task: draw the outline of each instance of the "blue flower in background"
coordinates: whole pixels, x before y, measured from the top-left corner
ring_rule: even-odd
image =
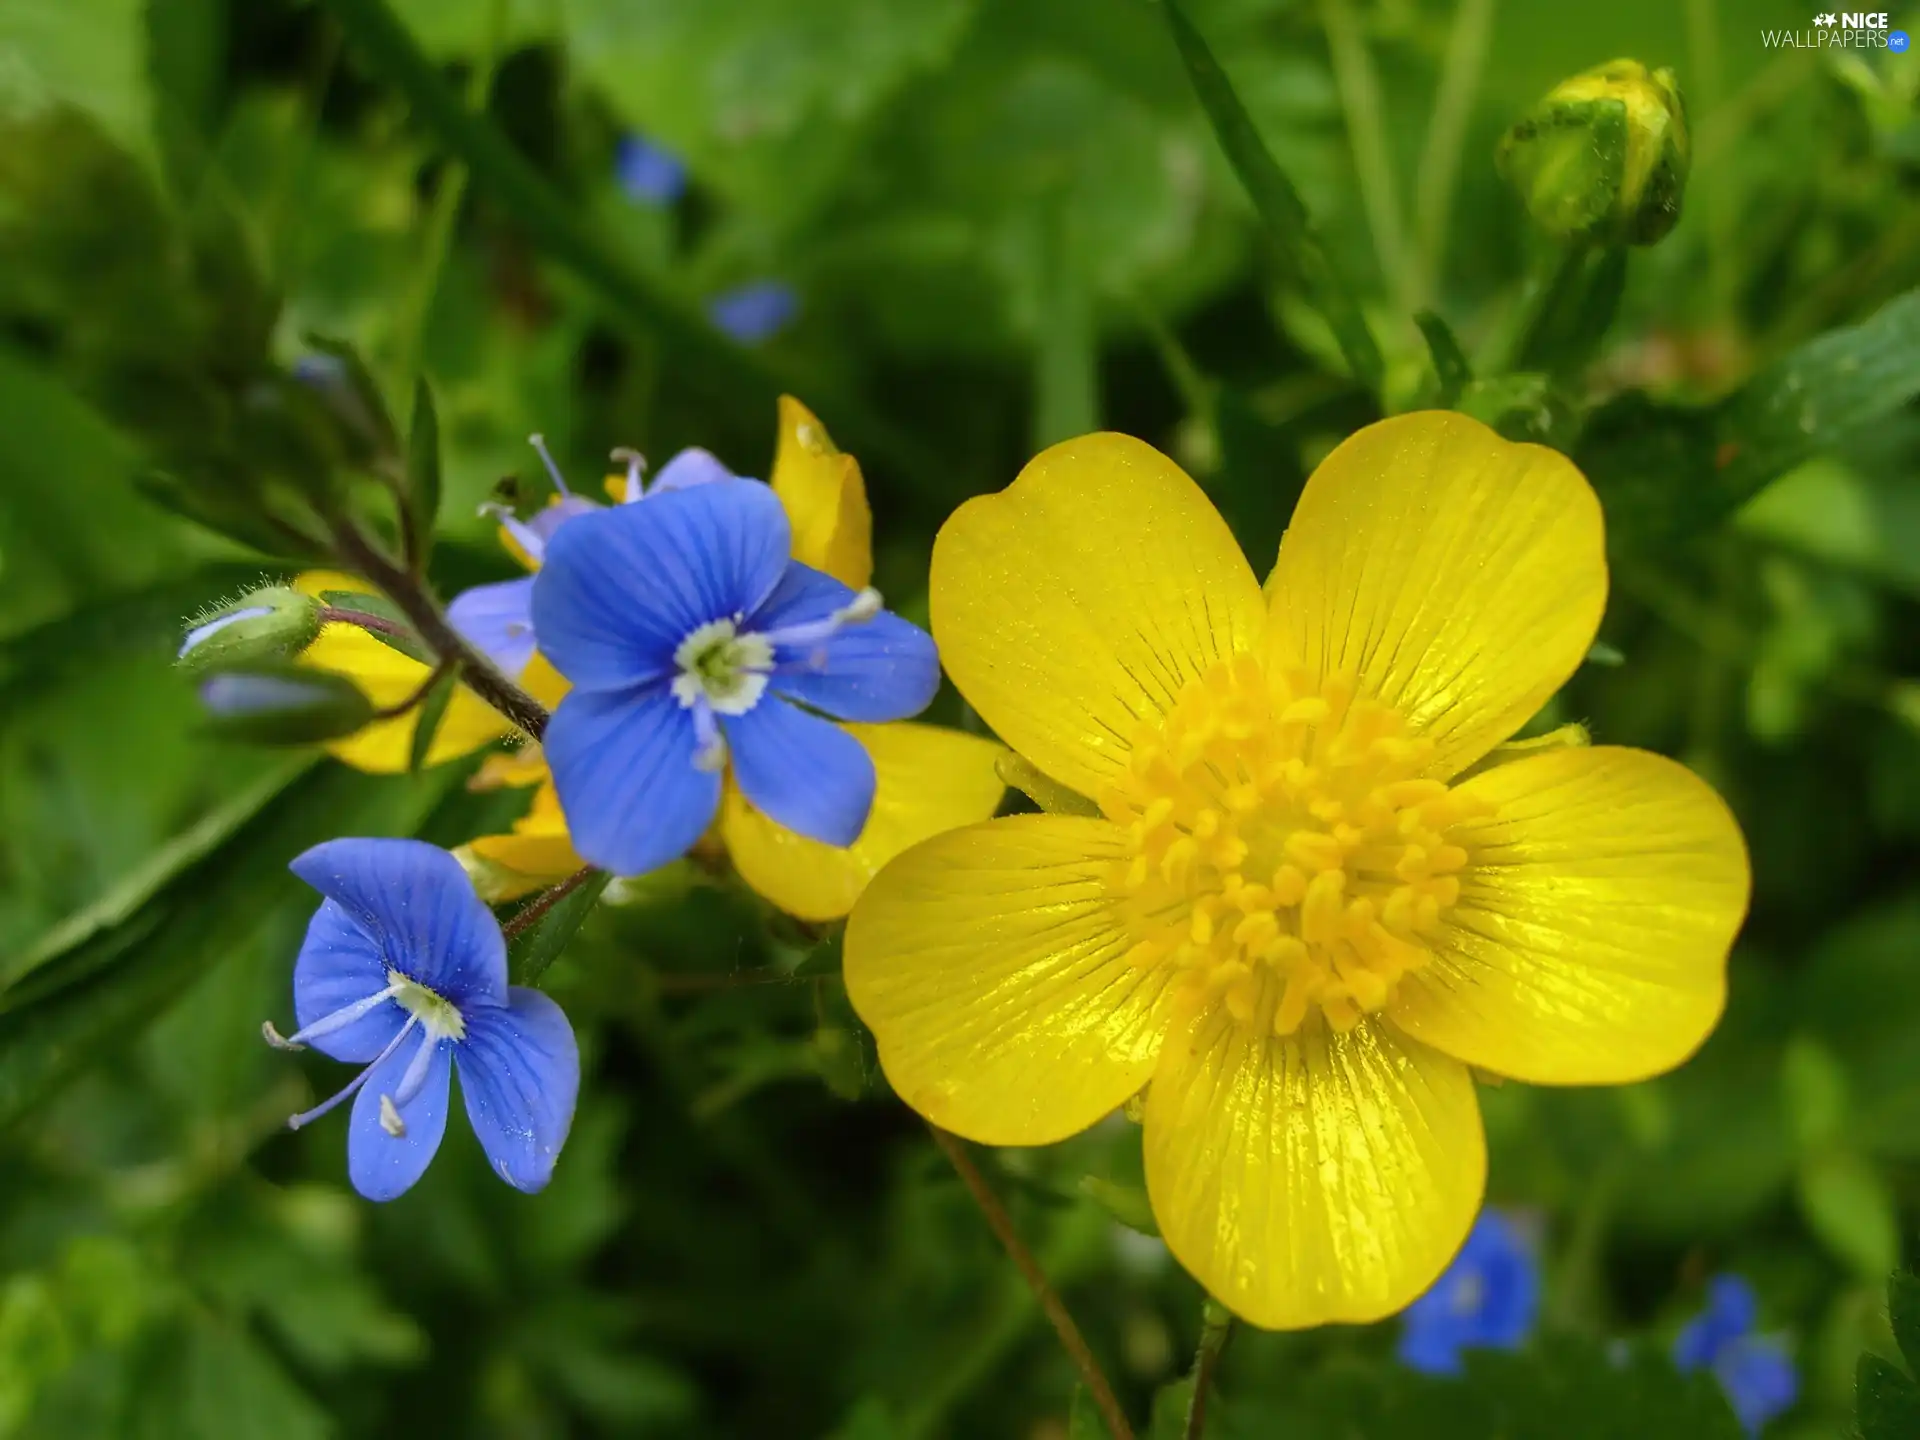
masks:
[[[326,897],[310,924],[294,970],[294,1001],[299,1030],[283,1039],[270,1023],[263,1027],[269,1041],[285,1049],[312,1046],[333,1058],[365,1067],[341,1092],[288,1122],[303,1127],[357,1093],[349,1125],[349,1176],[356,1190],[372,1201],[390,1200],[413,1186],[434,1156],[444,1135],[452,1074],[457,1066],[468,1118],[493,1168],[516,1189],[535,1192],[547,1184],[572,1122],[580,1065],[573,1031],[558,1006],[541,992],[507,985],[506,946],[500,927],[453,855],[432,845],[405,839],[340,839],[315,847],[292,861],[292,871]]]
[[[1538,1264],[1526,1239],[1512,1220],[1491,1209],[1481,1214],[1459,1254],[1441,1278],[1405,1311],[1398,1355],[1407,1366],[1431,1374],[1457,1374],[1461,1368],[1461,1351],[1471,1348],[1517,1349],[1533,1331],[1539,1304]]]
[[[1683,1328],[1674,1345],[1674,1361],[1681,1371],[1711,1369],[1748,1434],[1756,1436],[1769,1420],[1791,1407],[1798,1395],[1797,1373],[1792,1361],[1778,1340],[1755,1336],[1759,1307],[1752,1287],[1740,1277],[1725,1274],[1711,1281],[1707,1308]]]
[[[615,160],[616,179],[623,193],[636,202],[660,208],[671,206],[684,191],[686,180],[685,164],[672,153],[637,133],[628,133],[618,141]]]
[[[572,684],[542,742],[577,851],[584,859],[620,874],[644,874],[687,852],[718,809],[727,764],[746,799],[781,825],[832,846],[852,845],[866,821],[876,783],[872,762],[858,741],[827,719],[879,722],[908,718],[927,706],[940,682],[932,637],[882,609],[878,592],[850,588],[790,558],[791,529],[779,497],[758,480],[711,479],[587,516],[556,535],[533,587],[533,614],[541,651]]]
[[[718,295],[709,302],[709,316],[718,328],[742,344],[755,344],[770,338],[791,323],[799,311],[799,296],[790,286],[771,280],[750,283]]]

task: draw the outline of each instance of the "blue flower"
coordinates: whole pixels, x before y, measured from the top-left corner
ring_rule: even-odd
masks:
[[[1398,1355],[1409,1367],[1431,1374],[1455,1374],[1461,1370],[1461,1351],[1470,1348],[1518,1349],[1533,1329],[1540,1300],[1536,1260],[1524,1236],[1510,1219],[1493,1210],[1483,1211],[1457,1257],[1440,1279],[1406,1310]]]
[[[685,188],[686,174],[684,163],[672,153],[636,133],[628,133],[619,139],[615,160],[616,179],[622,191],[633,201],[656,207],[670,207],[680,196]]]
[[[532,620],[532,576],[470,587],[454,598],[447,611],[452,626],[510,678],[519,679],[538,648]],[[542,564],[550,537],[566,522],[605,507],[572,492],[539,434],[528,437],[556,486],[556,501],[523,522],[502,506],[495,515],[535,569]],[[718,459],[703,449],[687,448],[675,455],[648,486],[643,481],[644,460],[635,450],[617,449],[613,458],[626,462],[627,472],[622,500],[626,502],[716,479],[735,478]]]
[[[875,783],[872,761],[858,741],[827,719],[887,722],[918,714],[939,687],[939,665],[931,637],[881,608],[878,592],[850,588],[790,558],[791,529],[779,497],[758,480],[716,479],[590,515],[556,535],[534,586],[533,613],[541,651],[573,685],[545,732],[544,748],[576,848],[588,861],[621,874],[645,873],[686,853],[714,818],[728,761],[744,798],[781,825],[832,846],[852,845],[867,819]]]
[[[285,1049],[312,1046],[333,1058],[365,1067],[341,1092],[288,1122],[299,1129],[357,1093],[348,1129],[349,1176],[357,1191],[370,1200],[391,1200],[415,1184],[435,1154],[444,1135],[453,1069],[458,1068],[468,1118],[494,1169],[516,1189],[535,1192],[547,1184],[571,1124],[578,1089],[579,1061],[573,1030],[558,1006],[541,992],[507,985],[506,946],[500,927],[453,856],[433,845],[404,839],[341,839],[319,845],[292,861],[292,870],[326,897],[310,924],[293,976],[297,1033],[283,1039],[270,1023],[263,1027],[269,1041]]]
[[[1710,1282],[1707,1308],[1684,1327],[1676,1340],[1672,1357],[1681,1371],[1711,1369],[1748,1434],[1757,1435],[1767,1422],[1793,1405],[1798,1393],[1797,1371],[1780,1342],[1755,1335],[1759,1307],[1752,1287],[1739,1276],[1723,1275]]]
[[[749,283],[718,295],[709,302],[709,316],[718,328],[742,344],[755,344],[770,338],[788,325],[799,312],[799,297],[792,287],[770,280]]]

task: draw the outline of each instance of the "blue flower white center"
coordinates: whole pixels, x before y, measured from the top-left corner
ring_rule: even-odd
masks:
[[[426,1079],[434,1051],[443,1040],[463,1041],[467,1032],[464,1018],[454,1002],[389,966],[386,987],[314,1021],[291,1036],[282,1036],[270,1021],[262,1024],[263,1037],[277,1049],[304,1050],[308,1041],[347,1027],[389,1002],[399,1005],[410,1016],[378,1056],[341,1090],[318,1105],[289,1119],[289,1128],[298,1129],[325,1114],[356,1093],[379,1066],[393,1055],[417,1028],[424,1032],[395,1092],[380,1096],[380,1125],[388,1135],[400,1139],[407,1132],[399,1111],[417,1096]]]
[[[742,715],[753,709],[765,692],[774,660],[774,645],[764,634],[739,634],[737,620],[724,618],[705,623],[689,633],[675,650],[673,659],[678,672],[671,683],[671,692],[683,707],[691,709],[703,702],[720,715]]]

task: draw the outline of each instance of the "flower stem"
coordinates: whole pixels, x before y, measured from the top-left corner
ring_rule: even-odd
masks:
[[[511,940],[541,918],[561,900],[597,873],[595,867],[585,866],[536,896],[507,919],[501,927],[505,939]]]
[[[416,690],[396,704],[374,710],[374,720],[379,721],[395,719],[407,714],[423,703],[435,688],[454,668],[454,661],[443,658],[431,671],[428,676]]]
[[[1111,1386],[1066,1307],[1015,1230],[1010,1217],[957,1136],[929,1124],[933,1136],[963,1182],[998,1240],[1019,1270],[1079,1372],[1113,1440],[1135,1440],[1134,1433]]]
[[[1203,1303],[1201,1332],[1191,1377],[1193,1388],[1182,1433],[1183,1440],[1203,1440],[1207,1405],[1215,1368],[1231,1332],[1231,1314],[1209,1294]]]
[[[463,681],[486,702],[534,740],[541,739],[550,715],[545,708],[499,672],[486,658],[473,649],[452,626],[422,580],[389,558],[350,521],[335,519],[332,528],[334,540],[342,560],[391,599],[411,623],[424,645],[442,660],[457,664]]]

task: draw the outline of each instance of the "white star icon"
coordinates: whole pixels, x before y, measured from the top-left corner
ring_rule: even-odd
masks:
[[[1831,27],[1837,24],[1837,17],[1835,13],[1830,12],[1815,16],[1813,23],[1817,26],[1824,27]]]

